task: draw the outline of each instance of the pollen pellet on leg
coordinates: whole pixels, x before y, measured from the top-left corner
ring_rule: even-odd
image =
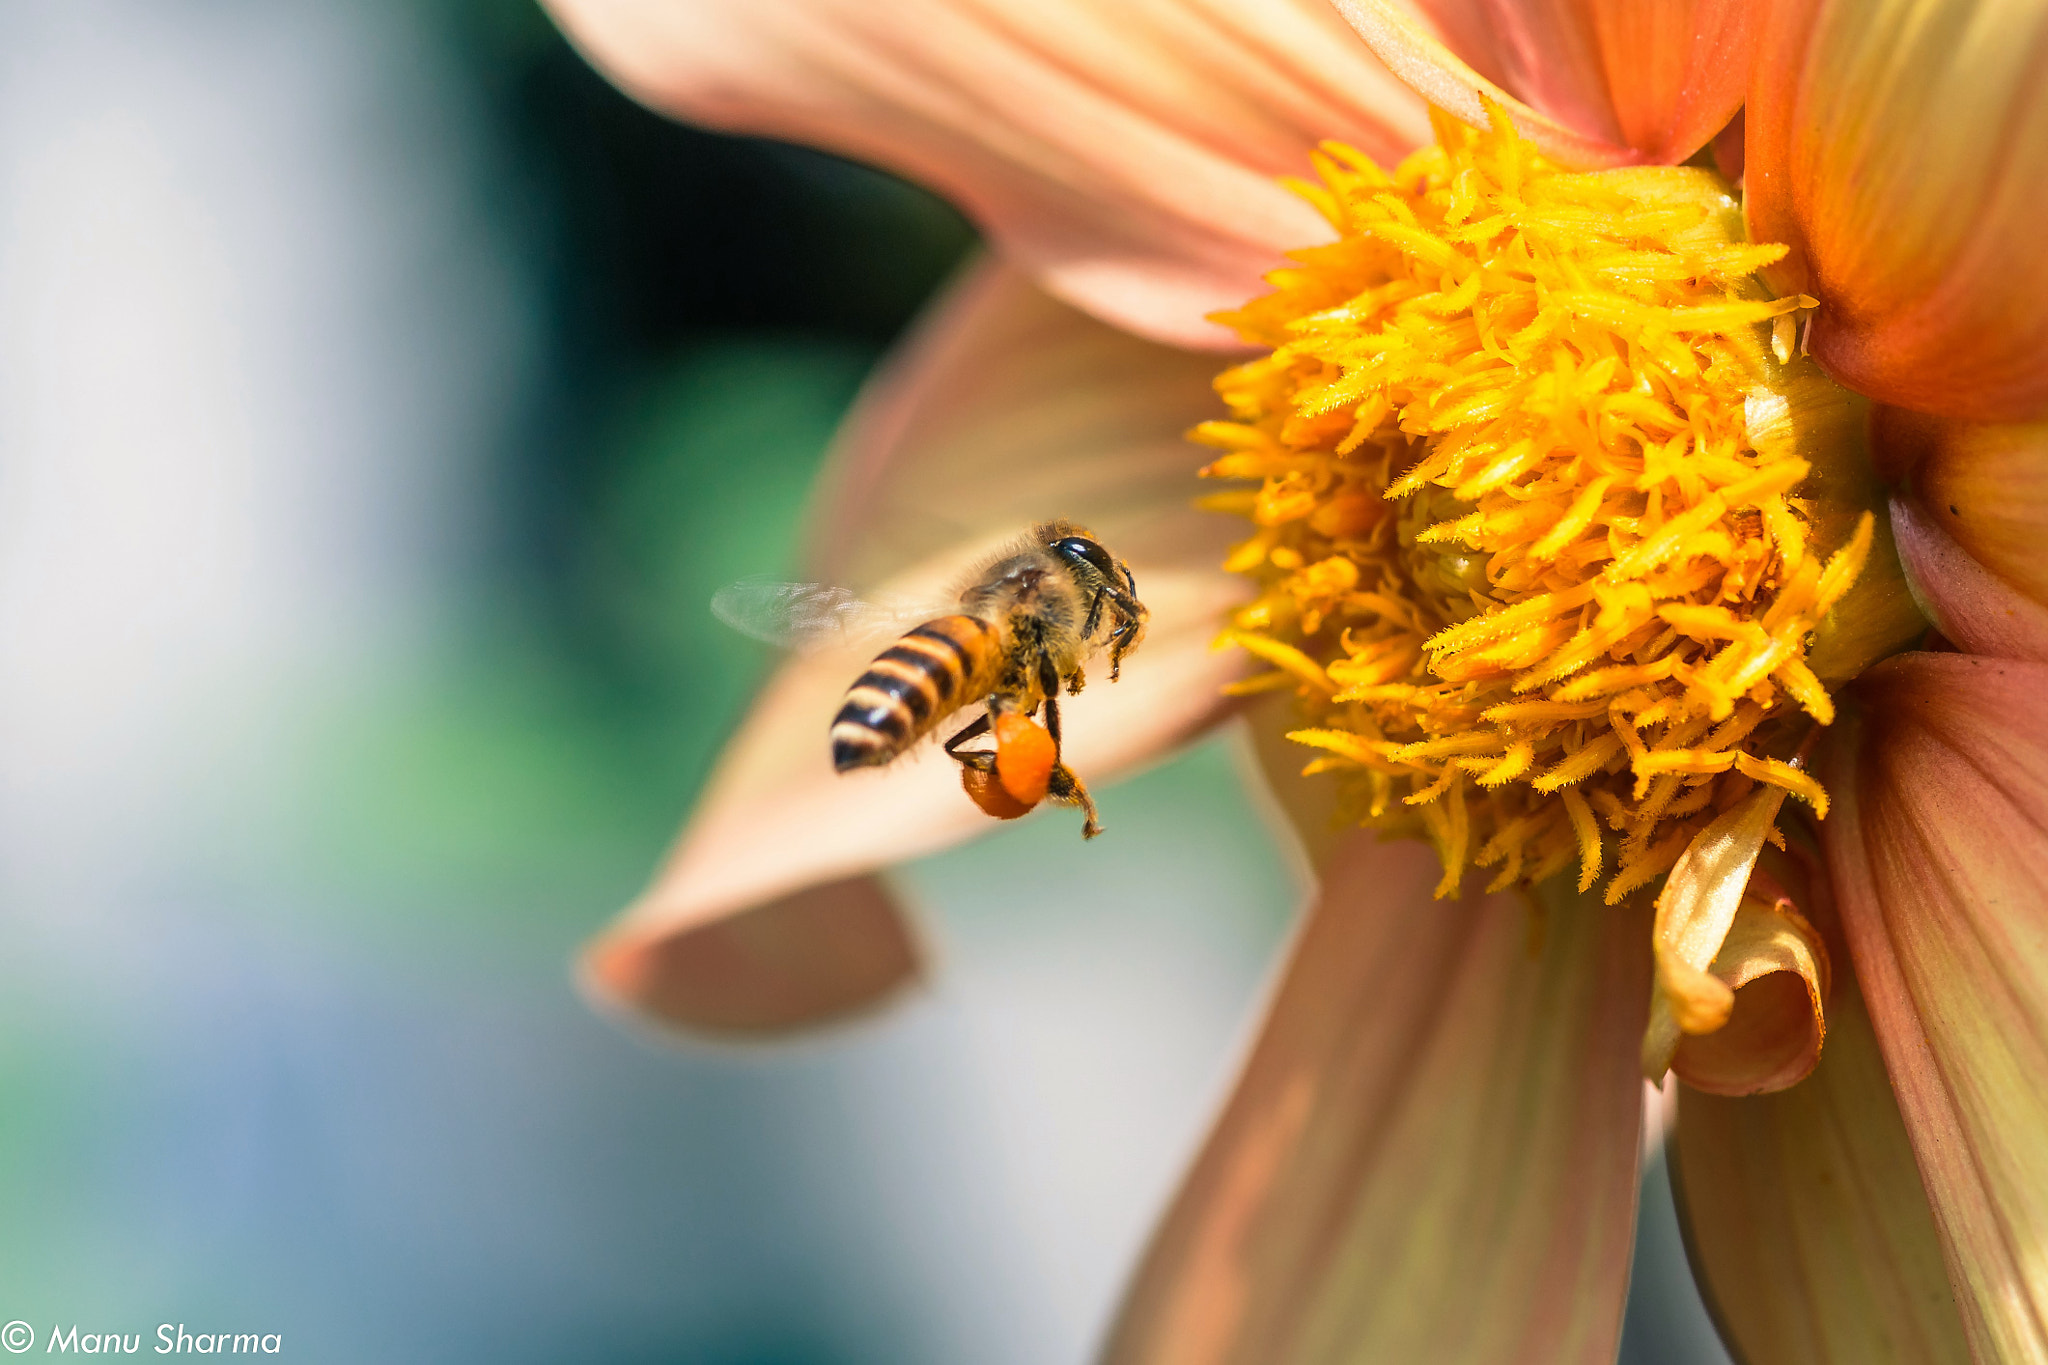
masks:
[[[1229,563],[1259,585],[1228,636],[1296,682],[1316,768],[1348,775],[1353,810],[1368,822],[1435,841],[1453,893],[1468,861],[1496,869],[1495,886],[1578,867],[1582,890],[1604,875],[1614,897],[1657,879],[1696,832],[1753,780],[1784,786],[1821,807],[1826,793],[1787,759],[1834,712],[1825,687],[1804,660],[1812,634],[1855,580],[1872,545],[1869,517],[1823,500],[1851,481],[1810,479],[1834,457],[1805,437],[1825,427],[1802,418],[1840,393],[1785,342],[1810,298],[1772,298],[1756,274],[1785,249],[1742,240],[1740,204],[1713,172],[1682,166],[1568,175],[1540,160],[1501,117],[1482,133],[1437,119],[1439,142],[1388,175],[1350,148],[1326,146],[1307,194],[1339,234],[1270,277],[1275,291],[1220,319],[1269,352],[1217,379],[1231,420],[1204,423],[1194,438],[1229,453],[1208,472],[1262,481],[1247,507],[1260,531]]]
[[[1026,804],[1019,801],[1005,789],[993,769],[962,765],[960,769],[963,790],[984,813],[1001,820],[1013,820],[1030,813],[1035,804]]]
[[[992,725],[996,746],[995,770],[1001,786],[1013,799],[1028,809],[1044,800],[1057,753],[1053,739],[1044,726],[1026,716],[1012,711],[995,717]]]

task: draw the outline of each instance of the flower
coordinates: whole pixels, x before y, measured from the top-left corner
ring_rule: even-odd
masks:
[[[1145,655],[1069,719],[1075,767],[1092,776],[1152,755],[1225,715],[1224,688],[1300,693],[1322,777],[1263,711],[1259,748],[1318,865],[1319,890],[1237,1087],[1136,1274],[1107,1350],[1113,1361],[1604,1360],[1615,1350],[1633,1226],[1642,1070],[1677,1069],[1674,1175],[1695,1269],[1732,1349],[1746,1361],[2048,1360],[2048,658],[2048,260],[2029,235],[2048,196],[2048,11],[1964,0],[1527,0],[1060,0],[1022,8],[980,0],[554,0],[569,32],[631,92],[687,118],[819,143],[921,177],[978,216],[1000,256],[965,278],[851,417],[819,501],[812,572],[865,588],[935,585],[1013,526],[1050,511],[1091,523],[1134,565],[1154,615]],[[782,1028],[874,1002],[915,973],[918,950],[874,870],[968,833],[980,820],[940,765],[907,766],[861,787],[832,780],[819,736],[857,656],[790,663],[760,697],[663,874],[586,959],[593,992],[699,1028]],[[1182,430],[1203,423],[1218,474],[1258,480],[1217,500],[1254,518],[1253,538],[1233,551],[1230,518],[1198,512]],[[1218,314],[1272,353],[1233,365],[1210,396]],[[1352,815],[1424,837],[1332,836],[1320,813],[1339,794]],[[1224,613],[1263,673],[1206,646]],[[1322,145],[1318,184],[1282,189]],[[1447,113],[1433,151],[1423,98]]]

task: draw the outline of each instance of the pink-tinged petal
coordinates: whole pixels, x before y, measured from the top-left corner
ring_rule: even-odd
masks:
[[[1696,1280],[1734,1356],[1748,1365],[1962,1365],[1969,1360],[1928,1202],[1860,994],[1846,978],[1832,995],[1826,1055],[1806,1081],[1778,1093],[1735,1099],[1679,1087],[1671,1166],[1673,1188]]]
[[[1540,917],[1517,895],[1431,901],[1440,869],[1426,845],[1353,832],[1326,868],[1323,894],[1297,939],[1262,1032],[1234,1094],[1139,1268],[1104,1356],[1111,1365],[1278,1365],[1348,1361],[1489,1365],[1613,1361],[1632,1241],[1642,1090],[1634,1060],[1648,978],[1645,916],[1563,896]]]
[[[1909,488],[1894,501],[1893,520],[1900,553],[1916,594],[1944,635],[1970,653],[2048,661],[2048,515],[2048,423],[1978,425],[1881,408],[1872,426],[1877,453],[1890,474]]]
[[[1240,670],[1238,659],[1209,645],[1241,585],[1217,567],[1235,531],[1231,519],[1197,511],[1199,455],[1180,434],[1213,405],[1206,360],[1122,334],[1046,296],[1014,271],[986,265],[967,276],[856,407],[819,489],[811,556],[820,575],[878,595],[942,602],[983,557],[1046,517],[1068,516],[1087,525],[1130,562],[1152,617],[1146,638],[1113,686],[1099,667],[1086,692],[1063,703],[1067,762],[1092,783],[1154,758],[1224,714],[1223,688]],[[772,677],[729,745],[678,844],[647,893],[587,951],[583,978],[593,991],[677,1025],[725,1031],[788,1027],[861,1007],[887,995],[916,974],[916,944],[869,873],[994,827],[961,788],[957,767],[929,744],[882,769],[835,774],[825,735],[847,687],[888,640],[852,640],[789,660]],[[1073,820],[1080,857],[1079,815],[1055,806],[1052,818]]]
[[[1323,138],[1339,138],[1390,164],[1429,138],[1425,112],[1320,0],[896,0],[549,0],[569,35],[622,86],[654,107],[713,126],[806,142],[887,166],[953,198],[1013,257],[1059,295],[1125,328],[1177,345],[1232,349],[1236,338],[1204,317],[1262,292],[1261,278],[1286,250],[1329,239],[1328,225],[1275,179],[1305,172],[1308,152]]]
[[[1683,162],[1717,135],[1739,110],[1745,97],[1759,3],[1744,0],[1451,0],[1333,0],[1393,72],[1439,107],[1476,126],[1484,123],[1483,95],[1505,107],[1522,133],[1553,159],[1576,166]]]
[[[1974,420],[2010,422],[2048,414],[2048,256],[2039,249],[2039,225],[2048,212],[2048,6],[1952,0],[1876,4],[1835,0],[1790,0],[1773,8],[1762,33],[1747,110],[1747,206],[1754,240],[1788,242],[1795,250],[1779,279],[1822,300],[1805,339],[1813,355],[1844,383],[1890,405]]]
[[[1828,783],[1838,802],[1823,830],[1849,948],[1930,1199],[1967,1336],[1978,1360],[2048,1360],[2048,981],[2048,671],[2048,665],[1953,654],[1906,654],[1879,665],[1858,682]]]
[[[1899,553],[1919,604],[1943,635],[1974,655],[2048,662],[2048,609],[1987,569],[1950,536],[1940,514],[1915,498],[1895,498],[1890,515]]]

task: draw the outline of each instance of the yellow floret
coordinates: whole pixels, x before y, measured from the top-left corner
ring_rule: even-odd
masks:
[[[1854,583],[1872,547],[1872,519],[1821,518],[1800,491],[1813,470],[1792,442],[1756,437],[1750,419],[1790,386],[1789,323],[1812,299],[1770,297],[1754,275],[1785,249],[1745,242],[1739,204],[1712,172],[1672,166],[1573,175],[1545,164],[1498,117],[1486,132],[1438,120],[1439,141],[1388,174],[1349,147],[1327,144],[1315,158],[1320,183],[1298,186],[1340,234],[1269,277],[1274,292],[1218,319],[1272,352],[1217,379],[1232,419],[1204,424],[1194,438],[1226,452],[1206,473],[1261,481],[1256,496],[1218,501],[1258,527],[1228,562],[1262,588],[1227,636],[1273,667],[1243,690],[1295,687],[1308,716],[1293,738],[1323,753],[1311,768],[1350,774],[1359,818],[1433,840],[1446,868],[1439,895],[1456,891],[1468,864],[1499,869],[1488,889],[1544,879],[1577,861],[1584,890],[1608,868],[1610,901],[1661,876],[1696,832],[1762,781],[1824,810],[1825,792],[1788,758],[1811,726],[1832,720],[1832,702],[1806,660],[1811,634]]]

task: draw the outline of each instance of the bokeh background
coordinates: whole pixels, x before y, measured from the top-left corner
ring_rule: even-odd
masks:
[[[566,961],[651,869],[768,658],[712,621],[705,603],[722,582],[788,570],[807,481],[862,376],[975,243],[947,206],[884,175],[810,152],[668,125],[608,89],[525,0],[0,0],[0,1181],[0,1318],[153,1336],[156,1324],[278,1333],[299,1362],[689,1362],[693,1365],[1063,1365],[1085,1361],[1130,1263],[1224,1086],[1299,892],[1236,784],[1227,736],[1103,794],[1115,837],[1081,851],[1067,820],[1027,821],[904,872],[938,948],[934,983],[887,1016],[791,1047],[674,1050],[617,1031],[575,1000]],[[1639,1365],[1722,1361],[1685,1275],[1660,1164],[1652,1165],[1624,1358]]]

